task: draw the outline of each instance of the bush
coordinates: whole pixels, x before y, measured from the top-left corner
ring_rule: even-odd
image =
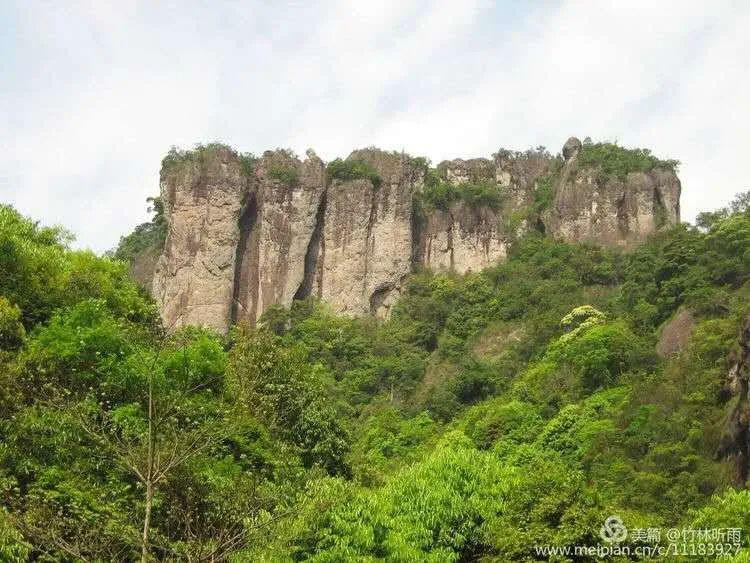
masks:
[[[350,159],[345,160],[338,158],[329,163],[327,167],[327,176],[329,180],[337,180],[345,182],[360,179],[365,179],[370,181],[375,189],[379,188],[382,182],[382,179],[374,168],[366,162],[362,160]]]
[[[6,350],[8,351],[16,349],[22,345],[25,335],[25,331],[21,319],[21,311],[17,306],[13,305],[4,297],[0,295],[0,352]]]
[[[504,194],[504,189],[495,182],[491,181],[481,181],[464,183],[455,185],[441,180],[431,185],[426,185],[421,198],[427,206],[435,209],[448,210],[451,204],[458,201],[462,201],[467,205],[473,207],[488,207],[494,210],[498,210],[503,202]]]
[[[587,143],[583,144],[582,148],[577,158],[580,166],[598,168],[601,172],[605,181],[610,178],[624,180],[629,172],[648,172],[657,167],[675,171],[679,164],[678,160],[661,160],[651,154],[650,150],[641,148],[629,149],[610,143]]]
[[[298,182],[299,174],[296,168],[290,165],[274,164],[268,169],[268,177],[279,182],[288,187],[294,186]]]

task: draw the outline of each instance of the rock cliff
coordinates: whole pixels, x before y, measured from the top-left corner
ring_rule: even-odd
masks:
[[[681,186],[670,161],[663,163],[649,156],[647,152],[629,161],[617,162],[619,154],[601,151],[605,166],[592,166],[591,158],[584,158],[587,148],[574,138],[570,138],[563,148],[564,164],[556,181],[553,204],[546,221],[551,234],[568,241],[587,241],[610,245],[631,246],[640,242],[649,234],[661,227],[679,222],[679,201]]]
[[[723,394],[729,405],[719,446],[716,453],[716,458],[733,460],[735,464],[734,482],[738,486],[745,486],[750,472],[750,403],[748,399],[748,390],[750,386],[750,316],[747,316],[740,329],[737,346],[730,354],[729,361],[730,369],[725,384]]]
[[[256,322],[270,306],[312,296],[324,300],[339,314],[388,316],[408,274],[418,267],[461,273],[476,271],[505,258],[511,243],[528,230],[538,230],[569,241],[590,241],[629,247],[660,227],[678,222],[680,187],[672,161],[658,161],[646,151],[631,151],[612,145],[583,143],[572,137],[557,157],[541,148],[524,152],[501,150],[490,158],[446,161],[431,169],[427,160],[377,149],[362,149],[326,165],[310,150],[304,160],[285,150],[268,151],[258,158],[243,155],[223,145],[208,145],[187,152],[172,151],[163,162],[160,181],[168,232],[155,269],[152,288],[167,329],[195,323],[225,332],[234,321]]]

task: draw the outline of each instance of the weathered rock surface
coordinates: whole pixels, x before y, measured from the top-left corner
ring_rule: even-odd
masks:
[[[317,295],[330,304],[335,312],[358,315],[370,312],[384,318],[398,295],[403,281],[410,272],[412,265],[412,194],[421,187],[422,173],[406,156],[373,149],[354,151],[348,159],[362,161],[376,170],[381,181],[377,187],[370,179],[333,180],[328,190],[321,248],[322,262],[318,283]]]
[[[152,288],[155,272],[162,252],[161,245],[155,245],[147,248],[133,258],[130,264],[130,271],[133,278],[140,287],[150,292]]]
[[[453,271],[459,273],[478,271],[505,258],[510,242],[504,220],[497,212],[486,206],[474,208],[463,202],[458,202],[451,205],[447,211],[436,209],[427,214],[420,242],[422,249],[422,265],[435,271]]]
[[[232,321],[247,320],[254,323],[270,305],[278,303],[289,304],[298,292],[304,292],[308,248],[316,228],[319,210],[325,194],[325,169],[323,163],[312,151],[308,151],[307,158],[303,163],[287,151],[269,151],[254,165],[241,223],[236,265],[236,281]]]
[[[513,240],[533,228],[569,241],[590,241],[628,247],[662,226],[678,222],[680,183],[673,171],[658,168],[604,181],[598,171],[578,164],[582,144],[573,137],[563,147],[564,160],[541,149],[519,152],[500,150],[494,157],[440,162],[435,171],[443,184],[458,188],[491,185],[500,196],[489,203],[460,196],[439,208],[414,206],[424,188],[426,164],[407,155],[373,149],[355,150],[347,160],[364,164],[377,175],[358,174],[329,178],[323,162],[309,150],[304,162],[287,150],[268,151],[254,161],[222,145],[210,145],[192,152],[170,154],[161,170],[161,188],[168,228],[167,240],[154,272],[152,289],[167,329],[194,323],[224,331],[235,321],[255,323],[270,306],[312,296],[323,299],[339,314],[388,316],[408,274],[416,267],[461,273],[480,270],[505,258]],[[148,277],[148,260],[144,256],[142,277]]]
[[[695,320],[692,313],[689,309],[682,307],[675,314],[661,329],[656,347],[656,351],[659,356],[665,358],[677,355],[683,350],[688,343],[695,324]]]
[[[189,324],[201,325],[221,330],[227,330],[233,299],[235,254],[239,240],[238,219],[249,181],[244,174],[237,154],[226,147],[212,147],[175,162],[166,162],[161,171],[161,192],[169,227],[164,249],[154,275],[153,294],[159,305],[165,326],[170,329]]]
[[[656,168],[647,172],[629,172],[625,178],[605,177],[596,169],[583,167],[578,164],[580,145],[574,137],[565,144],[567,157],[556,184],[553,207],[545,221],[548,232],[561,239],[574,242],[587,241],[600,244],[630,247],[642,241],[661,226],[679,223],[679,203],[681,184],[675,173],[668,168]]]
[[[482,158],[466,160],[460,159],[440,163],[437,168],[439,175],[448,182],[455,185],[492,182],[503,189],[504,197],[500,206],[496,208],[486,205],[472,205],[462,201],[454,202],[446,209],[433,209],[426,212],[421,229],[417,236],[418,252],[418,262],[425,267],[437,271],[452,271],[459,273],[478,271],[507,257],[509,246],[516,237],[529,227],[526,215],[519,218],[513,216],[532,202],[537,181],[550,173],[554,158],[543,149],[520,152],[501,150],[491,160]]]
[[[563,146],[562,151],[563,159],[568,160],[574,157],[579,153],[582,148],[582,143],[578,138],[574,137],[570,137]]]

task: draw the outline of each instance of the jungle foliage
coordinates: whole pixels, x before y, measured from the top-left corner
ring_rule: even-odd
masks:
[[[67,231],[38,225],[6,205],[0,208],[0,557],[4,561],[152,560],[319,561],[380,560],[417,561],[538,560],[537,546],[597,545],[604,518],[618,514],[629,528],[740,528],[747,548],[750,498],[743,484],[733,483],[733,466],[714,457],[730,402],[723,386],[741,319],[750,311],[750,215],[745,208],[731,209],[701,230],[683,225],[658,233],[630,254],[586,244],[565,244],[537,234],[518,239],[507,261],[464,276],[419,272],[411,277],[388,322],[338,316],[313,299],[267,310],[258,327],[238,326],[227,336],[192,327],[164,335],[152,300],[131,281],[124,261],[70,249]],[[696,321],[686,347],[675,357],[661,359],[653,352],[662,327],[681,306],[692,310]],[[622,545],[655,543],[631,534]],[[340,180],[352,174],[349,163],[334,173]]]

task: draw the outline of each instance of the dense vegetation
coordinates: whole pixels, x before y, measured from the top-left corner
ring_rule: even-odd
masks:
[[[346,159],[337,158],[329,163],[326,170],[328,180],[350,181],[354,180],[363,179],[369,180],[376,189],[380,187],[382,180],[379,174],[373,167],[363,160],[350,158]]]
[[[42,227],[4,205],[0,214],[0,561],[134,560],[343,561],[360,560],[445,561],[545,559],[534,549],[540,546],[597,545],[604,518],[618,514],[629,528],[733,527],[750,534],[750,494],[734,478],[734,465],[714,458],[729,402],[723,387],[740,320],[750,311],[750,213],[740,199],[700,230],[682,225],[656,235],[631,254],[531,235],[517,241],[507,262],[466,276],[415,273],[388,322],[334,316],[320,303],[308,300],[268,310],[257,329],[241,326],[225,337],[192,327],[166,336],[160,331],[153,302],[130,281],[124,262],[69,249],[70,236],[62,229]],[[661,327],[683,306],[696,317],[690,340],[679,355],[664,360],[653,352]],[[659,542],[631,534],[624,545]],[[349,166],[335,169],[336,177],[349,177]]]
[[[488,180],[462,183],[457,185],[443,180],[430,181],[430,176],[422,194],[422,199],[428,208],[448,210],[451,204],[458,201],[462,201],[473,207],[485,206],[495,210],[499,208],[503,200],[503,188],[494,181]]]
[[[662,160],[654,156],[649,149],[637,148],[630,149],[620,146],[615,143],[602,142],[594,143],[587,139],[583,143],[578,159],[579,164],[583,167],[597,168],[602,175],[602,179],[616,178],[623,181],[629,172],[647,172],[657,168],[663,168],[669,170],[675,170],[680,162],[676,160]]]
[[[268,174],[269,178],[277,181],[286,186],[293,186],[298,182],[299,176],[298,172],[295,167],[287,165],[287,166],[277,164],[269,167]]]
[[[246,176],[251,176],[257,158],[251,153],[241,153],[229,146],[222,143],[215,142],[206,144],[197,144],[191,149],[185,150],[172,147],[166,156],[162,159],[161,168],[163,173],[176,169],[188,163],[198,164],[214,158],[217,151],[228,151],[238,157],[240,164],[242,173]]]

